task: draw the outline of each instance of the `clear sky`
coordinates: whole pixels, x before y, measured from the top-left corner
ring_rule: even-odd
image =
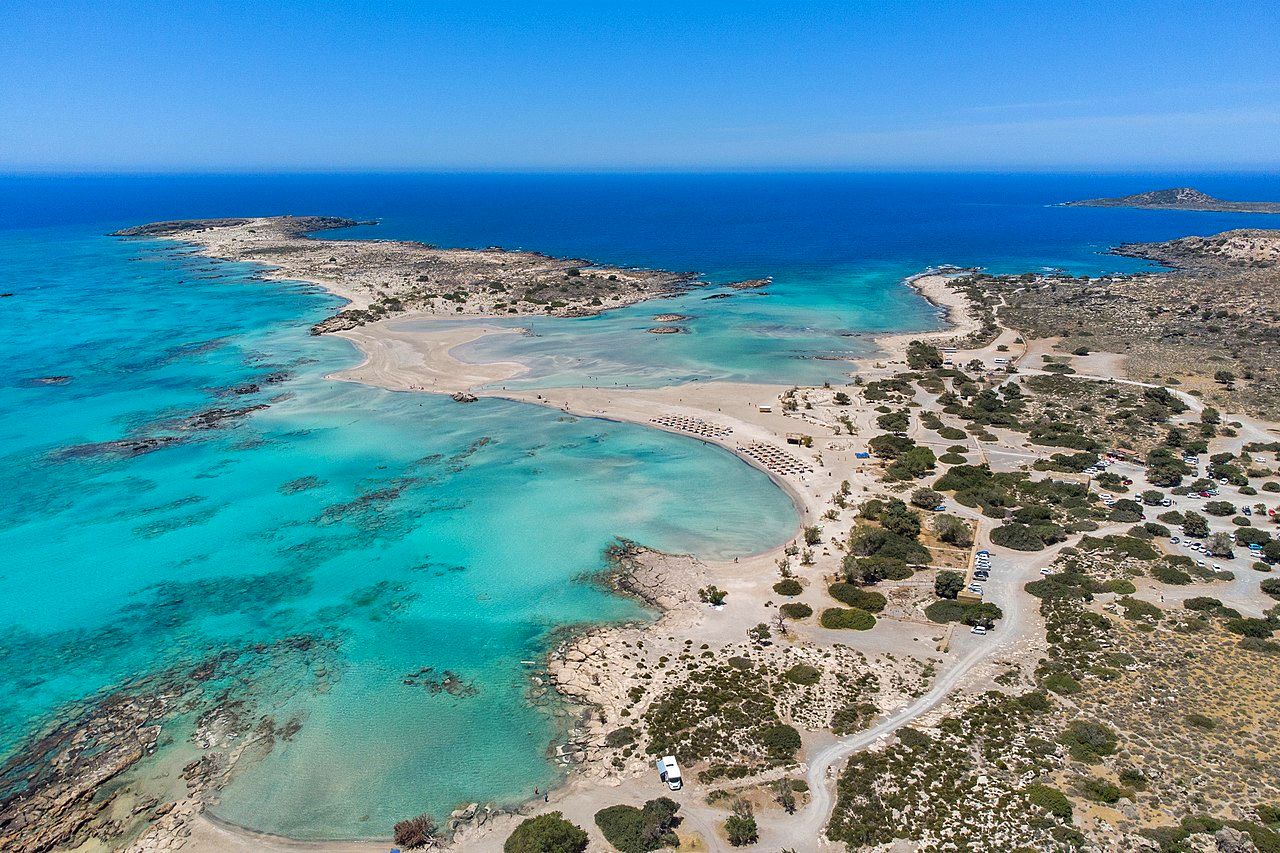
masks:
[[[1280,169],[1280,4],[1272,2],[898,2],[790,3],[326,2],[60,2],[56,0],[0,0],[0,171],[63,170],[629,169]]]

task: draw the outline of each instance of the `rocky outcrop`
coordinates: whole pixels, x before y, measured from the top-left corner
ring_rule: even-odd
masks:
[[[1190,236],[1164,242],[1123,244],[1113,249],[1112,254],[1149,259],[1170,267],[1193,269],[1236,267],[1266,268],[1280,265],[1280,230],[1254,229],[1239,229],[1208,236]]]

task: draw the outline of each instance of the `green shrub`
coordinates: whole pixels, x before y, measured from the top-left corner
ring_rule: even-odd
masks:
[[[727,838],[732,846],[743,846],[756,843],[758,839],[758,829],[751,805],[747,801],[739,799],[733,804],[733,814],[725,821],[725,830]]]
[[[780,606],[779,610],[784,617],[795,620],[807,618],[812,615],[813,611],[810,605],[802,602],[790,602]]]
[[[965,575],[961,572],[950,570],[940,570],[935,577],[935,594],[941,599],[954,599],[965,587]]]
[[[646,802],[642,808],[626,805],[616,805],[598,811],[593,819],[608,842],[623,853],[647,853],[654,850],[677,847],[680,842],[673,829],[679,822],[675,816],[681,806],[666,796]]]
[[[778,723],[762,730],[760,734],[760,740],[773,758],[780,760],[790,760],[801,746],[801,737],[797,729],[785,723]]]
[[[1198,596],[1186,599],[1183,603],[1184,608],[1190,610],[1212,612],[1222,607],[1222,602],[1218,599],[1206,596]]]
[[[1268,639],[1272,636],[1273,630],[1272,624],[1266,619],[1249,618],[1241,617],[1226,620],[1225,626],[1230,632],[1247,637],[1259,639]]]
[[[1100,723],[1082,720],[1075,720],[1070,723],[1059,739],[1074,759],[1093,764],[1099,763],[1105,757],[1114,754],[1118,744],[1118,738],[1110,728]]]
[[[1158,580],[1164,583],[1174,585],[1186,585],[1192,583],[1193,579],[1190,574],[1182,571],[1164,561],[1160,561],[1152,570],[1152,575]]]
[[[625,726],[609,732],[606,738],[606,745],[612,748],[620,748],[635,743],[637,736],[636,729],[630,726]]]
[[[1104,584],[1105,591],[1122,595],[1132,595],[1136,590],[1136,586],[1130,581],[1126,579],[1113,579]]]
[[[786,578],[773,585],[774,592],[783,596],[793,596],[800,595],[803,590],[801,583],[797,580],[793,578]]]
[[[852,555],[866,557],[876,556],[899,560],[905,563],[927,563],[930,556],[928,550],[912,537],[905,536],[885,529],[865,526],[855,530],[850,539],[849,548]]]
[[[1043,686],[1049,691],[1059,695],[1071,695],[1079,692],[1082,688],[1078,681],[1065,672],[1056,672],[1046,677],[1043,682]]]
[[[925,610],[926,617],[934,622],[942,624],[953,622],[961,622],[968,625],[987,625],[1001,618],[1003,614],[998,606],[992,603],[983,603],[965,604],[949,599],[940,599],[927,606]]]
[[[872,614],[858,608],[828,608],[821,613],[820,622],[823,628],[834,629],[868,630],[875,626],[876,619]]]
[[[1280,579],[1274,578],[1269,578],[1261,581],[1260,588],[1263,593],[1275,599],[1280,599]]]
[[[1131,792],[1127,792],[1115,784],[1096,778],[1084,778],[1077,781],[1075,785],[1078,792],[1087,799],[1104,804],[1114,804]]]
[[[842,582],[838,582],[829,586],[829,594],[838,601],[851,607],[860,609],[872,613],[877,613],[883,610],[887,604],[887,600],[884,595],[876,592],[865,590],[853,584]]]
[[[1015,550],[1024,551],[1036,551],[1043,550],[1046,546],[1045,540],[1033,527],[1022,523],[1012,522],[993,529],[991,533],[991,541],[995,544]]]
[[[1072,808],[1069,800],[1061,791],[1048,785],[1034,784],[1026,787],[1025,792],[1030,803],[1047,811],[1054,816],[1063,820],[1069,820],[1072,815]]]
[[[504,844],[504,853],[581,853],[586,850],[588,843],[588,834],[579,827],[564,819],[561,812],[555,811],[527,819],[517,826]]]
[[[801,663],[793,666],[784,673],[784,678],[794,683],[804,685],[810,685],[815,684],[821,679],[821,671],[815,667],[810,665]]]
[[[831,729],[836,735],[845,735],[864,729],[879,711],[874,704],[862,702],[863,703],[850,703],[838,709],[832,716]]]
[[[1197,713],[1188,713],[1184,718],[1188,725],[1205,730],[1213,730],[1217,728],[1218,724],[1216,720],[1209,716]]]
[[[1148,602],[1126,596],[1118,600],[1118,603],[1124,611],[1125,618],[1131,621],[1153,623],[1161,620],[1164,612],[1157,606]]]

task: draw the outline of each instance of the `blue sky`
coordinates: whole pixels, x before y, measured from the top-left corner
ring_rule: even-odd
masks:
[[[84,3],[0,1],[0,170],[693,169],[1268,169],[1280,166],[1280,3],[985,2],[705,3],[331,3],[274,2]]]

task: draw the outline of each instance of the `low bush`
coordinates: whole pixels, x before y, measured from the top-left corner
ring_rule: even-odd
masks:
[[[1260,639],[1270,639],[1273,633],[1272,623],[1265,619],[1241,617],[1228,619],[1225,624],[1226,629],[1230,632],[1251,638]]]
[[[853,608],[829,608],[824,610],[820,618],[820,624],[825,628],[847,630],[868,630],[875,626],[876,619],[872,614],[864,610]]]
[[[1050,786],[1041,784],[1034,784],[1026,787],[1025,792],[1030,803],[1047,811],[1054,816],[1063,820],[1071,819],[1072,814],[1072,807],[1067,797],[1059,790]]]
[[[1217,721],[1209,716],[1197,713],[1188,713],[1184,718],[1188,725],[1207,731],[1216,729],[1218,725]]]
[[[1115,753],[1118,745],[1118,739],[1114,731],[1100,723],[1082,720],[1076,720],[1071,722],[1058,739],[1067,748],[1072,758],[1086,763],[1097,764],[1105,757]]]
[[[1115,784],[1096,778],[1085,778],[1077,781],[1075,785],[1076,790],[1084,797],[1092,801],[1107,804],[1114,804],[1131,792],[1127,792]]]
[[[629,805],[616,805],[598,811],[593,819],[608,842],[623,853],[647,853],[654,850],[677,847],[680,842],[673,829],[679,822],[676,814],[681,806],[666,796],[646,802],[640,809]]]
[[[1046,677],[1043,682],[1044,688],[1059,695],[1071,695],[1079,692],[1082,688],[1080,684],[1068,674],[1064,672],[1056,672]]]
[[[579,827],[564,819],[561,812],[556,811],[530,818],[520,823],[504,843],[504,853],[582,853],[588,846],[588,834]]]
[[[803,588],[801,584],[798,580],[793,578],[788,578],[778,582],[773,585],[773,591],[779,595],[791,597],[802,594]]]
[[[1158,580],[1164,583],[1174,585],[1186,585],[1192,583],[1192,579],[1191,575],[1178,569],[1166,562],[1162,561],[1152,569],[1152,575]]]
[[[870,722],[879,712],[877,707],[872,703],[850,703],[837,710],[832,716],[831,729],[836,735],[843,735],[859,731],[867,727]]]
[[[773,758],[780,760],[791,760],[801,745],[801,737],[797,729],[785,723],[780,723],[764,728],[760,734],[760,740]]]
[[[810,685],[815,684],[821,679],[821,671],[815,667],[807,664],[796,664],[784,673],[784,678],[794,683],[804,685]]]
[[[813,611],[810,605],[802,602],[790,602],[780,606],[779,610],[784,617],[795,620],[807,618],[812,615]]]
[[[887,599],[880,593],[867,590],[853,584],[842,582],[836,582],[829,587],[829,594],[838,601],[851,607],[860,609],[872,613],[877,613],[883,610],[887,604]]]
[[[1130,597],[1119,598],[1118,603],[1124,611],[1125,618],[1131,621],[1151,623],[1158,622],[1163,616],[1163,611],[1157,606],[1148,602]]]

